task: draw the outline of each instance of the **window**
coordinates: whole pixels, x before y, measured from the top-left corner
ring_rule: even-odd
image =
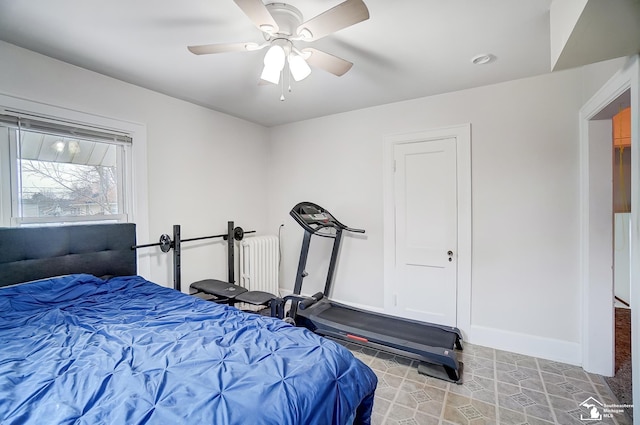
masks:
[[[15,226],[74,222],[127,221],[126,189],[127,165],[132,139],[127,135],[53,121],[0,114],[0,159],[3,171],[2,200],[4,216],[10,216],[10,225]]]

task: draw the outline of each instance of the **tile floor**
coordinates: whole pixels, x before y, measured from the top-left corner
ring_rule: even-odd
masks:
[[[418,374],[413,360],[346,343],[347,347],[360,359],[374,370],[379,380],[376,392],[372,425],[451,425],[455,424],[474,425],[519,425],[582,424],[586,425],[603,424],[629,425],[633,422],[626,413],[611,413],[601,421],[580,419],[589,417],[589,412],[581,403],[592,397],[604,405],[618,404],[601,376],[587,373],[579,367],[468,344],[464,344],[464,351],[457,356],[464,364],[462,386]]]

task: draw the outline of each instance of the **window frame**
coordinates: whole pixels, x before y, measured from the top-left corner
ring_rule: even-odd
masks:
[[[132,170],[130,157],[132,153],[132,142],[125,142],[102,140],[93,140],[88,137],[78,137],[79,140],[86,140],[101,143],[115,145],[116,149],[117,191],[118,213],[106,215],[80,216],[38,217],[23,217],[20,204],[22,186],[20,182],[22,175],[18,162],[20,141],[18,136],[23,129],[18,126],[10,129],[8,138],[9,148],[10,189],[6,202],[10,202],[11,206],[10,213],[10,227],[16,227],[34,225],[79,224],[87,223],[124,222],[128,221],[130,203],[126,182],[131,180],[129,176]],[[54,132],[37,131],[46,134],[58,134]],[[31,131],[25,127],[24,131]]]

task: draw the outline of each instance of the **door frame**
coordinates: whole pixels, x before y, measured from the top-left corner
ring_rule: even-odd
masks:
[[[593,252],[597,251],[597,246],[591,246],[597,239],[598,226],[612,226],[612,219],[606,222],[602,219],[595,222],[595,217],[590,213],[595,200],[592,195],[594,190],[590,185],[590,180],[596,177],[591,174],[590,166],[590,137],[589,133],[590,121],[600,112],[626,91],[630,89],[632,114],[632,147],[631,151],[632,181],[640,181],[640,149],[638,149],[640,125],[636,111],[640,111],[640,68],[638,54],[629,59],[625,66],[600,88],[596,94],[584,104],[579,113],[580,145],[580,260],[581,315],[582,323],[581,333],[582,365],[586,371],[605,375],[612,375],[614,364],[613,342],[614,326],[613,299],[613,285],[598,285],[597,274],[606,265],[594,263]],[[632,318],[632,364],[638,364],[640,357],[640,322],[638,314],[640,307],[640,263],[640,185],[632,185],[631,206],[631,231],[630,248],[632,257],[630,275]],[[640,389],[640,370],[633,369],[633,386]],[[640,391],[634,391],[633,400],[636,405],[640,402]]]
[[[455,138],[456,142],[458,230],[457,253],[457,327],[464,332],[469,332],[471,321],[471,267],[472,245],[472,203],[471,180],[471,123],[439,128],[410,133],[390,135],[384,137],[383,148],[383,210],[384,312],[394,314],[393,294],[395,285],[394,278],[396,243],[395,238],[395,217],[394,168],[394,145],[450,138]]]

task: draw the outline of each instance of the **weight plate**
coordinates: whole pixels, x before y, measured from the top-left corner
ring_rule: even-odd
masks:
[[[162,234],[159,239],[160,247],[161,251],[166,253],[167,252],[172,248],[172,242],[170,236],[167,234]]]

